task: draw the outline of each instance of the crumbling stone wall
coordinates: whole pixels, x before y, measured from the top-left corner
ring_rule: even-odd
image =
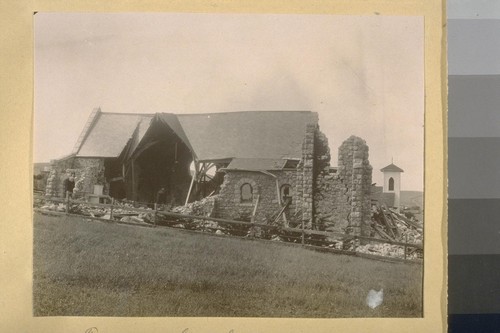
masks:
[[[56,197],[64,197],[63,181],[67,177],[68,171],[72,169],[74,161],[74,156],[66,159],[51,161],[51,170],[48,177],[45,192],[45,196]]]
[[[77,192],[92,193],[94,192],[94,185],[104,185],[103,194],[109,194],[109,184],[106,180],[104,174],[105,169],[104,162],[104,158],[76,158],[74,163],[75,179],[75,187]]]
[[[276,178],[260,172],[246,171],[227,171],[224,177],[224,181],[221,187],[217,198],[216,207],[216,216],[223,218],[250,221],[255,204],[257,200],[257,196],[260,196],[256,217],[256,222],[269,222],[271,217],[279,212],[280,208],[277,191]],[[296,185],[296,171],[269,171],[277,177],[280,190],[283,185],[290,185],[292,202],[287,209],[287,220],[293,222],[296,202],[296,196],[293,192]],[[251,184],[253,197],[251,202],[241,202],[241,186],[246,183]]]
[[[371,207],[370,197],[372,178],[372,169],[368,159],[368,147],[365,141],[358,137],[351,135],[338,149],[338,167],[337,171],[330,168],[328,159],[325,154],[315,154],[318,173],[315,182],[316,191],[315,200],[315,215],[317,224],[322,229],[339,232],[366,236],[370,235]],[[316,148],[318,152],[326,151],[323,147],[328,144],[325,136],[319,133],[316,137]]]
[[[313,215],[314,211],[313,200],[314,195],[313,191],[314,175],[313,171],[314,163],[314,148],[315,134],[318,129],[317,123],[311,123],[307,124],[304,138],[302,146],[302,158],[297,168],[296,195],[297,204],[296,205],[296,214],[301,213],[302,221],[305,227],[309,229],[312,228],[313,222]]]
[[[348,229],[347,232],[357,235],[369,236],[370,232],[371,214],[371,201],[370,197],[372,178],[372,166],[369,164],[368,155],[369,148],[364,140],[356,136],[352,136],[339,147],[339,175],[347,185],[350,191],[350,197],[351,209]]]
[[[314,184],[315,190],[314,201],[315,217],[315,227],[318,229],[339,232],[344,232],[348,224],[348,220],[350,211],[348,192],[348,188],[338,174],[336,169],[331,168],[330,163],[331,156],[327,137],[321,131],[317,130],[315,134],[315,159],[314,168],[315,180]]]
[[[103,194],[108,193],[109,187],[109,183],[106,182],[104,175],[104,159],[100,158],[79,158],[71,157],[66,159],[53,161],[51,165],[52,170],[49,175],[45,192],[45,196],[58,197],[64,197],[64,181],[70,173],[75,173],[75,192],[88,193],[93,193],[93,185],[100,184],[104,186]]]

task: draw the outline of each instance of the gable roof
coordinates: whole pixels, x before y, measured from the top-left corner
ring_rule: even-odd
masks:
[[[398,167],[392,163],[391,164],[381,169],[380,171],[385,172],[404,172],[404,170]]]
[[[126,147],[124,152],[123,159],[128,159],[139,145],[142,139],[143,139],[147,132],[150,127],[152,119],[148,118],[145,117],[140,120],[139,121],[134,132],[133,133],[132,137],[129,142],[130,142]]]
[[[318,114],[308,111],[247,111],[239,112],[196,114],[182,114],[162,113],[152,114],[106,113],[100,112],[96,115],[91,127],[86,131],[85,138],[75,156],[80,157],[119,157],[129,142],[125,158],[129,157],[139,145],[153,122],[157,121],[169,126],[191,151],[198,161],[204,161],[225,160],[234,158],[263,160],[268,159],[300,159],[302,155],[302,145],[307,123],[318,123]]]
[[[177,115],[170,113],[160,113],[155,116],[154,120],[158,120],[170,127],[174,132],[186,145],[191,151],[192,152],[194,152],[189,140],[186,135],[182,126],[179,121]]]
[[[78,157],[117,157],[121,154],[127,143],[132,137],[139,123],[143,120],[152,120],[153,114],[137,114],[115,113],[106,113],[100,112],[97,117],[92,127],[88,129],[86,137],[76,155]]]
[[[198,161],[218,160],[232,158],[286,159],[302,158],[302,144],[305,134],[306,124],[311,123],[317,123],[318,119],[317,114],[309,111],[249,111],[245,112],[213,113],[207,114],[188,114],[176,115],[193,149]]]

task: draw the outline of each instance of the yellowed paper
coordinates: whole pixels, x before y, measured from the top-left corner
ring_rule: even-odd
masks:
[[[0,6],[1,19],[0,67],[3,73],[0,85],[1,121],[1,176],[3,229],[1,243],[3,292],[0,304],[2,316],[0,330],[7,332],[134,332],[138,331],[157,332],[310,332],[444,332],[446,328],[446,152],[446,85],[445,22],[444,5],[439,1],[410,0],[401,2],[387,1],[320,1],[312,3],[301,1],[211,1],[117,1],[100,3],[84,1],[22,1],[2,2]],[[156,12],[257,13],[304,14],[424,16],[425,32],[425,212],[424,318],[409,319],[310,319],[246,318],[113,318],[91,317],[32,317],[32,201],[33,81],[33,12],[106,12]]]

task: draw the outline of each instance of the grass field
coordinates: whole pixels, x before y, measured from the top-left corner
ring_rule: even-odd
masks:
[[[82,218],[68,217],[51,217],[34,213],[34,269],[33,284],[34,316],[229,316],[252,317],[420,317],[422,313],[422,269],[420,265],[382,262],[361,258],[317,252],[279,243],[238,239],[185,232],[164,228],[146,228],[86,221]],[[364,305],[368,290],[384,288],[384,302],[376,310]]]

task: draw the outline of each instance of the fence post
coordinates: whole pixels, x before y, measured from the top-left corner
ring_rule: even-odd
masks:
[[[406,261],[407,257],[407,248],[408,238],[408,234],[406,234],[405,237],[404,255],[404,258]]]
[[[303,246],[305,243],[305,237],[304,224],[304,220],[302,220],[301,227],[302,228],[301,243]]]
[[[157,215],[157,203],[154,203],[154,209],[153,222],[156,227]]]
[[[111,198],[111,202],[110,213],[110,219],[112,222],[114,218],[113,217],[113,212],[114,202],[114,198]]]
[[[255,221],[255,217],[258,205],[259,205],[260,198],[260,194],[258,195],[257,196],[256,203],[255,203],[251,218],[250,223],[251,221],[251,226],[250,228],[252,236],[254,239],[256,236]]]
[[[69,196],[69,192],[66,192],[66,213],[68,216],[69,212],[69,203],[70,201]]]

